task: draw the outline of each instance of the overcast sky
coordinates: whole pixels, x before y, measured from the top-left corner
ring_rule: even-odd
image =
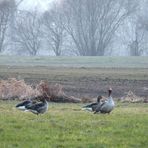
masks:
[[[55,0],[24,0],[19,7],[21,8],[19,9],[24,9],[28,10],[35,9],[40,9],[38,10],[43,11],[47,10],[51,2]]]

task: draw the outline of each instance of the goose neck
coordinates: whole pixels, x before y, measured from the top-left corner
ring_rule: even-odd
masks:
[[[108,93],[108,97],[111,97],[112,91],[113,90],[109,90]]]

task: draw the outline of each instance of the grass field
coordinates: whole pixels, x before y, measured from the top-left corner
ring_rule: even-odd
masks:
[[[82,111],[80,107],[84,104],[60,104],[50,103],[48,112],[42,116],[37,116],[29,112],[23,112],[16,110],[15,105],[18,101],[0,101],[0,148],[147,148],[148,144],[148,104],[134,104],[116,103],[116,107],[110,115],[95,115],[89,112]],[[148,85],[148,57],[32,57],[0,56],[0,78],[3,79],[12,78],[23,79],[30,84],[38,83],[42,80],[46,80],[50,83],[57,83],[62,84],[65,93],[77,97],[88,96],[95,97],[99,94],[106,96],[106,91],[109,86],[113,87],[113,97],[120,97],[130,90],[139,95],[140,96],[148,97],[147,93]]]
[[[41,116],[37,116],[29,112],[22,112],[15,109],[15,104],[18,102],[6,102],[0,101],[0,148],[64,148],[147,148],[148,144],[148,139],[147,141],[148,133],[148,111],[147,104],[120,104],[116,103],[116,107],[113,112],[109,115],[101,115],[99,114],[95,115],[91,113],[80,110],[82,105],[83,104],[49,104],[49,109],[47,113]]]
[[[0,65],[23,66],[40,66],[59,67],[96,67],[103,68],[107,67],[114,68],[148,68],[148,57],[98,57],[100,56],[92,57],[63,57],[39,56],[31,57],[13,56],[0,56]]]

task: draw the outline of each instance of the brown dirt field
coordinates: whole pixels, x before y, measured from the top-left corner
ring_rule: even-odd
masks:
[[[113,95],[115,98],[119,98],[123,96],[130,90],[136,94],[138,96],[148,98],[148,69],[124,68],[87,68],[81,67],[83,68],[68,68],[34,67],[18,67],[14,66],[10,67],[6,66],[0,66],[0,79],[15,78],[20,79],[24,79],[28,84],[32,84],[35,85],[41,81],[39,80],[47,80],[50,84],[54,84],[57,83],[63,85],[65,93],[68,95],[73,96],[80,98],[85,97],[89,97],[93,98],[98,96],[99,95],[107,96],[107,89],[112,86],[113,91]]]

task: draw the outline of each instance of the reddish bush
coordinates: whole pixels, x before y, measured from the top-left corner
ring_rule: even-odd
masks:
[[[62,85],[58,84],[52,85],[48,85],[50,84],[46,81],[41,81],[37,86],[37,91],[38,89],[41,94],[47,93],[47,95],[51,97],[64,95],[64,93]]]
[[[26,84],[24,80],[17,80],[14,78],[10,78],[12,79],[5,80],[1,80],[0,83],[0,98],[3,99],[10,99],[15,98],[13,99],[17,98],[21,99],[25,98],[39,95],[39,92],[35,89],[34,89],[29,85]]]
[[[75,103],[80,102],[80,99],[78,99],[74,97],[70,96],[70,97],[68,96],[64,93],[62,85],[58,84],[52,85],[48,85],[50,84],[46,81],[41,81],[37,86],[37,91],[38,89],[40,93],[44,95],[45,93],[48,97],[49,95],[49,100],[55,102],[71,102]]]
[[[50,84],[46,81],[42,81],[37,85],[35,89],[31,87],[31,85],[26,84],[24,80],[17,80],[14,78],[10,78],[12,79],[5,80],[1,80],[0,83],[0,99],[15,99],[17,98],[22,99],[29,98],[34,99],[46,97],[49,100],[55,102],[72,102],[77,103],[75,102],[80,102],[80,100],[76,98],[70,96],[70,97],[65,95],[62,85],[58,84],[52,85],[48,85]]]

